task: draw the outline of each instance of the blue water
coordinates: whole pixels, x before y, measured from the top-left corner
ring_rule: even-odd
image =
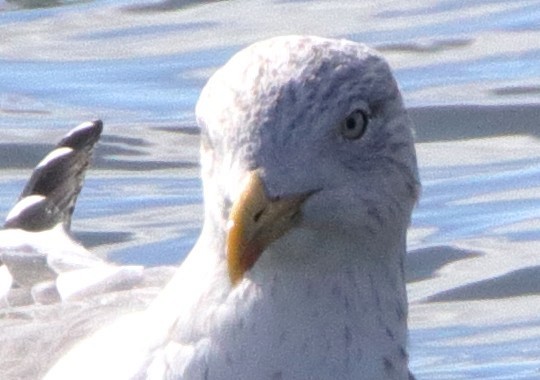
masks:
[[[149,266],[179,263],[189,251],[200,231],[202,207],[201,185],[196,168],[198,144],[193,111],[199,93],[209,75],[239,49],[267,32],[263,23],[241,24],[241,17],[277,17],[278,11],[290,18],[287,9],[296,14],[295,2],[273,1],[245,3],[246,10],[262,3],[268,13],[239,15],[237,32],[228,35],[231,23],[227,13],[228,2],[166,2],[168,11],[129,8],[146,2],[126,1],[65,2],[56,7],[28,9],[23,1],[0,2],[0,134],[4,153],[0,169],[0,214],[4,216],[15,201],[31,169],[64,132],[88,118],[102,118],[106,127],[74,216],[73,231],[86,245],[115,261],[125,263],[142,263]],[[540,104],[540,37],[540,2],[475,1],[425,1],[414,4],[389,4],[370,15],[354,7],[359,21],[344,25],[332,17],[332,9],[345,6],[325,0],[317,19],[307,20],[309,13],[295,16],[312,26],[299,28],[298,32],[350,38],[377,46],[390,58],[408,106],[466,104]],[[502,227],[540,218],[540,196],[529,196],[470,203],[466,200],[485,194],[540,189],[540,164],[537,156],[467,165],[441,165],[422,167],[423,196],[413,216],[413,228],[437,228],[422,241],[427,245],[450,245],[456,241],[480,236],[535,242],[540,240],[539,224],[505,233]],[[446,342],[452,338],[483,333],[482,328],[472,329],[465,327],[413,329],[411,333],[411,365],[421,379],[539,379],[539,350],[536,340],[516,339],[511,343],[461,347]],[[171,47],[171,37],[181,36],[190,47]],[[292,22],[273,34],[297,31]],[[69,23],[81,15],[88,15],[83,24]],[[489,45],[490,38],[500,39],[500,45]],[[470,128],[470,137],[478,138],[474,125]],[[200,45],[188,44],[200,37]]]
[[[435,220],[440,232],[428,238],[426,242],[448,243],[454,240],[479,236],[497,236],[515,239],[520,238],[519,234],[512,234],[497,232],[496,228],[534,218],[540,216],[540,203],[538,197],[534,198],[499,200],[490,200],[482,202],[458,204],[460,201],[494,192],[511,192],[515,189],[536,189],[540,187],[540,162],[536,159],[514,160],[503,168],[500,164],[470,165],[463,167],[453,167],[449,169],[427,169],[422,171],[424,189],[419,206],[414,214],[413,223],[419,226],[432,226]],[[521,238],[538,238],[538,232],[528,231],[533,237],[521,232]]]

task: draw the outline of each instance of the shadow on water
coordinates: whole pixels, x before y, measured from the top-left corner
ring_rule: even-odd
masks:
[[[479,253],[477,253],[461,250],[447,246],[441,246],[439,247],[431,247],[414,250],[407,253],[407,257],[405,269],[407,283],[411,283],[420,281],[435,277],[436,272],[444,266],[457,261],[474,257],[479,256]]]
[[[122,147],[104,144],[101,144],[96,150],[92,165],[95,169],[118,170],[139,171],[158,170],[180,168],[194,168],[198,166],[197,162],[185,161],[171,161],[126,159],[126,157],[150,157],[150,154],[132,147]],[[0,144],[0,169],[15,169],[22,168],[27,169],[36,165],[54,146],[49,144],[27,143],[21,144]]]
[[[65,0],[61,1],[57,0],[6,0],[5,2],[10,5],[9,10],[28,9],[32,9],[51,8],[72,5],[82,3],[87,3],[91,0]]]
[[[203,5],[227,0],[166,0],[164,1],[130,6],[125,8],[126,10],[136,12],[150,12],[171,11]]]
[[[409,113],[416,126],[416,141],[421,142],[427,142],[482,138],[509,135],[528,135],[540,137],[539,123],[540,119],[540,105],[533,105],[479,106],[457,105],[455,106],[440,106],[411,108]]]
[[[438,293],[428,298],[426,302],[445,302],[471,300],[476,300],[495,299],[524,296],[525,295],[536,295],[540,294],[540,283],[538,280],[540,277],[540,266],[534,266],[513,271],[504,275],[472,283]]]
[[[77,241],[84,242],[84,246],[90,250],[94,248],[102,245],[106,245],[120,243],[128,242],[133,240],[135,234],[131,233],[122,231],[101,231],[97,232],[93,231],[74,231],[72,234]]]
[[[165,33],[180,33],[195,30],[209,29],[216,26],[216,23],[206,22],[191,22],[180,24],[176,23],[156,25],[130,26],[123,28],[115,28],[111,30],[90,31],[84,34],[80,34],[75,38],[78,40],[102,40],[107,41],[116,38],[145,38],[154,36],[158,36]]]

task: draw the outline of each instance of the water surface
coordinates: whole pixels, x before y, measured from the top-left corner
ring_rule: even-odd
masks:
[[[399,4],[389,1],[358,2],[352,1],[168,1],[161,2],[63,1],[50,2],[0,1],[0,215],[8,214],[32,168],[66,131],[86,119],[102,118],[106,128],[78,204],[73,224],[74,233],[96,253],[121,263],[141,263],[149,266],[180,263],[197,238],[201,223],[202,201],[198,167],[198,138],[193,111],[196,99],[208,76],[236,51],[254,41],[279,34],[302,33],[354,39],[378,47],[390,60],[416,125],[423,195],[415,212],[410,236],[411,366],[419,379],[537,379],[540,372],[540,296],[536,281],[540,264],[540,54],[540,3],[533,1],[421,1]]]

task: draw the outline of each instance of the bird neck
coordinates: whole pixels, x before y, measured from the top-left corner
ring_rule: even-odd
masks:
[[[298,234],[293,233],[270,246],[237,289],[233,290],[229,298],[240,310],[249,308],[253,322],[261,329],[258,333],[261,340],[265,331],[280,331],[281,335],[265,336],[267,347],[264,356],[270,350],[274,356],[280,357],[282,351],[297,358],[280,358],[287,365],[290,375],[283,378],[296,378],[305,376],[305,368],[312,368],[316,378],[359,378],[360,373],[364,378],[407,379],[407,302],[401,262],[405,249],[404,237],[397,237],[396,241],[387,240],[372,247],[358,244],[343,245],[344,239],[312,236],[303,231]],[[284,349],[288,345],[298,345],[298,351]],[[311,363],[299,367],[297,362]]]

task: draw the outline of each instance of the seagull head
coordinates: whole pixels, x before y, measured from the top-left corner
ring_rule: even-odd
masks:
[[[228,272],[232,283],[236,284],[263,259],[269,247],[305,255],[300,246],[307,246],[300,236],[308,236],[311,251],[319,251],[315,245],[322,247],[329,241],[348,241],[352,243],[342,249],[348,255],[380,255],[389,244],[404,245],[404,237],[419,190],[419,184],[411,124],[403,104],[399,89],[387,63],[379,54],[364,45],[349,41],[305,36],[288,36],[275,38],[254,44],[238,53],[212,76],[203,90],[196,108],[197,120],[201,130],[202,171],[205,196],[205,228],[209,223],[213,232],[223,235],[221,251],[227,258]],[[339,253],[327,248],[325,260],[338,260]]]

